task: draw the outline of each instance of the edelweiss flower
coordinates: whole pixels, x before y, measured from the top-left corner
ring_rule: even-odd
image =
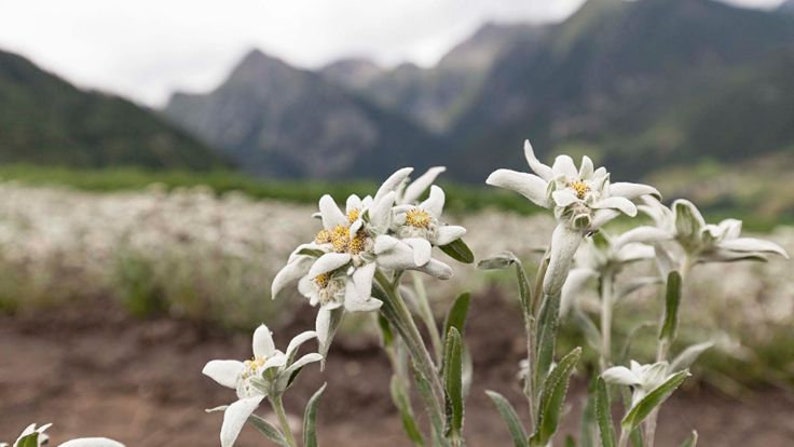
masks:
[[[729,262],[743,260],[767,260],[769,255],[778,255],[788,258],[786,251],[775,243],[761,239],[740,237],[742,221],[734,219],[726,219],[717,224],[707,224],[699,210],[688,200],[680,199],[673,202],[672,211],[656,200],[648,199],[645,206],[639,208],[654,219],[656,227],[639,227],[634,231],[645,233],[647,241],[663,242],[667,240],[674,240],[689,259],[692,264],[710,262]],[[664,253],[665,259],[676,259],[668,250]],[[681,266],[672,265],[667,268],[681,269]]]
[[[575,267],[570,270],[562,290],[560,311],[563,316],[575,302],[587,283],[592,279],[608,275],[615,275],[620,272],[625,265],[635,262],[655,258],[655,251],[653,247],[636,241],[643,238],[632,229],[614,238],[603,231],[585,240],[585,244],[579,248],[575,256]],[[645,285],[658,282],[658,278],[651,278],[639,277],[629,282],[625,289],[617,291],[613,299],[618,299]]]
[[[630,363],[630,369],[623,366],[618,366],[609,368],[600,375],[606,382],[628,386],[632,387],[632,407],[637,404],[640,400],[650,392],[665,382],[672,374],[669,374],[669,366],[667,362],[659,362],[652,364],[641,365],[633,359]]]
[[[319,213],[323,227],[312,242],[302,245],[291,254],[287,264],[275,277],[270,294],[275,299],[287,284],[297,281],[300,293],[307,297],[312,305],[320,305],[316,325],[321,353],[325,353],[335,330],[334,321],[340,321],[331,313],[345,311],[356,312],[377,310],[383,303],[371,296],[373,279],[377,268],[394,272],[412,269],[422,271],[439,278],[447,279],[453,274],[450,267],[429,257],[430,242],[422,243],[412,239],[410,243],[391,236],[395,201],[399,190],[403,200],[415,200],[441,170],[435,167],[415,182],[404,187],[413,168],[403,168],[392,175],[381,185],[374,197],[360,198],[354,195],[347,199],[344,213],[329,195],[320,198]],[[418,208],[428,215],[427,235],[437,241],[445,242],[456,229],[440,230],[437,218],[443,205],[443,194],[436,193],[427,201],[429,210]]]
[[[659,196],[657,189],[646,185],[630,183],[610,183],[608,171],[602,167],[595,169],[590,158],[584,155],[579,171],[575,166],[572,159],[566,155],[558,156],[551,167],[539,162],[529,141],[525,141],[524,151],[527,162],[536,175],[501,168],[489,176],[485,183],[519,192],[534,203],[545,208],[553,208],[558,224],[553,233],[548,266],[543,284],[544,295],[555,296],[559,294],[568,275],[573,257],[584,235],[590,234],[622,213],[632,216],[636,215],[637,209],[631,200],[647,194]]]
[[[67,441],[58,445],[58,447],[124,447],[124,445],[114,440],[102,437],[87,437],[85,438],[79,438]],[[36,428],[36,424],[34,423],[25,428],[14,443],[12,447],[19,447],[28,436],[37,435],[37,446],[47,445],[48,437],[44,432],[53,424],[49,423]],[[8,443],[0,443],[0,447],[7,447]]]
[[[224,416],[220,435],[221,447],[228,447],[233,445],[246,421],[266,397],[280,395],[290,386],[293,373],[308,364],[322,360],[322,356],[317,353],[306,354],[296,361],[294,359],[300,346],[305,342],[316,337],[316,333],[309,331],[299,334],[289,343],[286,353],[276,350],[269,329],[263,324],[258,327],[254,333],[252,342],[253,358],[243,362],[235,360],[212,360],[205,365],[202,372],[223,386],[236,390],[238,400],[230,405],[219,407],[212,410],[224,410]]]
[[[442,224],[439,220],[442,213],[445,200],[445,193],[440,187],[432,185],[429,197],[423,202],[417,205],[404,205],[395,207],[394,231],[397,236],[414,250],[414,260],[417,266],[422,266],[430,261],[432,246],[444,246],[460,238],[466,233],[466,229],[460,226]]]
[[[594,231],[607,222],[622,213],[632,216],[636,215],[637,209],[631,200],[646,195],[660,196],[656,189],[647,185],[631,183],[610,183],[609,174],[603,166],[595,170],[591,158],[584,156],[580,167],[577,171],[571,156],[559,155],[551,167],[541,163],[536,157],[532,147],[527,139],[524,147],[525,157],[534,174],[524,173],[506,169],[500,169],[492,173],[486,181],[487,184],[512,190],[521,194],[537,205],[546,208],[553,208],[556,218],[570,228],[588,233]]]

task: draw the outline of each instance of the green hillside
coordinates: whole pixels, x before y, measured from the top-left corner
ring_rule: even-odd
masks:
[[[205,169],[227,165],[219,156],[187,134],[167,124],[151,111],[142,108],[129,101],[102,93],[82,91],[60,78],[42,70],[26,59],[11,53],[0,51],[0,163],[24,162],[37,164],[94,167],[129,165],[163,168]]]

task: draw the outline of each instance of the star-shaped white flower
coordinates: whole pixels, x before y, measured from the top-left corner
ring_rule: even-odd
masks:
[[[315,353],[309,353],[295,360],[298,349],[304,342],[316,337],[316,333],[309,331],[297,335],[289,344],[285,353],[276,350],[270,331],[263,323],[255,330],[252,343],[253,358],[245,361],[229,360],[212,360],[205,365],[202,372],[223,386],[236,390],[238,400],[227,406],[219,407],[213,410],[224,410],[224,416],[220,434],[221,447],[229,447],[233,445],[246,421],[266,397],[281,395],[289,386],[293,373],[308,364],[322,360],[322,355]]]
[[[422,266],[431,260],[432,246],[444,246],[462,237],[466,233],[466,229],[460,226],[442,224],[440,220],[445,202],[445,193],[439,186],[431,185],[429,197],[421,203],[416,205],[406,204],[394,207],[395,215],[393,224],[395,234],[414,250],[414,261],[417,266]]]
[[[524,148],[525,157],[534,174],[519,172],[507,169],[500,169],[492,173],[486,181],[487,184],[512,190],[518,192],[537,205],[545,208],[554,209],[556,219],[570,228],[586,232],[592,232],[622,213],[631,216],[636,215],[637,209],[632,200],[647,195],[661,196],[656,189],[647,185],[632,183],[610,183],[609,174],[603,166],[595,170],[591,158],[584,156],[578,170],[570,156],[559,155],[551,167],[541,163],[536,157],[532,147],[527,139]]]
[[[669,374],[669,366],[667,362],[659,362],[652,364],[642,365],[632,359],[629,369],[623,366],[617,366],[609,368],[602,373],[602,378],[608,383],[623,385],[631,387],[632,391],[632,407],[638,403],[641,399],[656,388],[664,383],[672,374]]]
[[[656,200],[647,198],[646,205],[639,208],[655,221],[656,227],[638,227],[635,232],[645,234],[647,242],[655,242],[659,244],[671,240],[676,242],[691,264],[711,262],[728,262],[744,260],[757,260],[766,261],[770,255],[778,255],[788,259],[788,253],[777,244],[761,239],[745,237],[740,237],[742,222],[736,219],[726,219],[717,224],[707,224],[701,213],[694,204],[687,200],[681,199],[674,201],[670,210]],[[677,258],[676,254],[666,250],[661,254],[666,263]],[[679,260],[678,265],[668,265],[665,269],[680,269],[683,260]]]

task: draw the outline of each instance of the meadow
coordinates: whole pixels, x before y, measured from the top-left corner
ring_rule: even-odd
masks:
[[[189,186],[197,179],[184,173],[152,174],[134,170],[90,174],[64,170],[36,171],[5,167],[3,178],[18,178],[0,183],[4,200],[0,204],[0,309],[5,314],[29,315],[97,298],[120,302],[126,310],[137,317],[166,316],[230,330],[248,330],[264,320],[274,327],[289,324],[293,311],[304,298],[270,300],[270,281],[296,245],[312,238],[320,224],[308,218],[317,208],[310,204],[328,184],[265,184],[230,176],[207,177],[208,186]],[[709,352],[694,370],[704,379],[732,394],[753,383],[789,387],[794,385],[794,336],[789,329],[794,323],[794,281],[789,263],[783,261],[759,264],[742,262],[698,267],[684,307],[681,344],[691,340],[714,339],[718,348]],[[474,189],[448,189],[450,209],[447,218],[469,229],[466,239],[478,259],[509,249],[530,265],[537,262],[555,222],[545,214],[532,214],[530,209],[510,210],[504,201],[487,206]],[[476,272],[473,267],[454,264],[454,279],[432,283],[434,308],[443,309],[460,290],[470,290],[477,296],[502,297],[511,303],[515,294],[512,274]],[[641,321],[649,306],[656,306],[655,292],[635,293],[616,312],[635,316],[615,321]],[[764,236],[794,253],[794,227],[778,226]],[[332,193],[339,201],[350,191],[368,191],[360,185],[336,186]],[[564,330],[567,343],[583,343],[583,336],[572,326]],[[347,330],[368,330],[353,319]],[[617,333],[628,333],[633,327],[616,326]]]

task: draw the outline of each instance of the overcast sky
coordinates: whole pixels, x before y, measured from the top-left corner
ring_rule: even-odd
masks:
[[[510,22],[521,21],[547,22],[562,19],[578,7],[583,0],[200,0],[146,0],[124,1],[100,0],[0,0],[0,49],[21,53],[35,62],[81,86],[114,92],[152,106],[162,105],[174,90],[207,91],[219,83],[238,59],[252,48],[258,48],[298,66],[316,67],[341,57],[366,56],[386,65],[393,65],[406,60],[430,66],[446,51],[486,21]],[[772,7],[782,0],[731,0],[736,3],[758,7]]]

